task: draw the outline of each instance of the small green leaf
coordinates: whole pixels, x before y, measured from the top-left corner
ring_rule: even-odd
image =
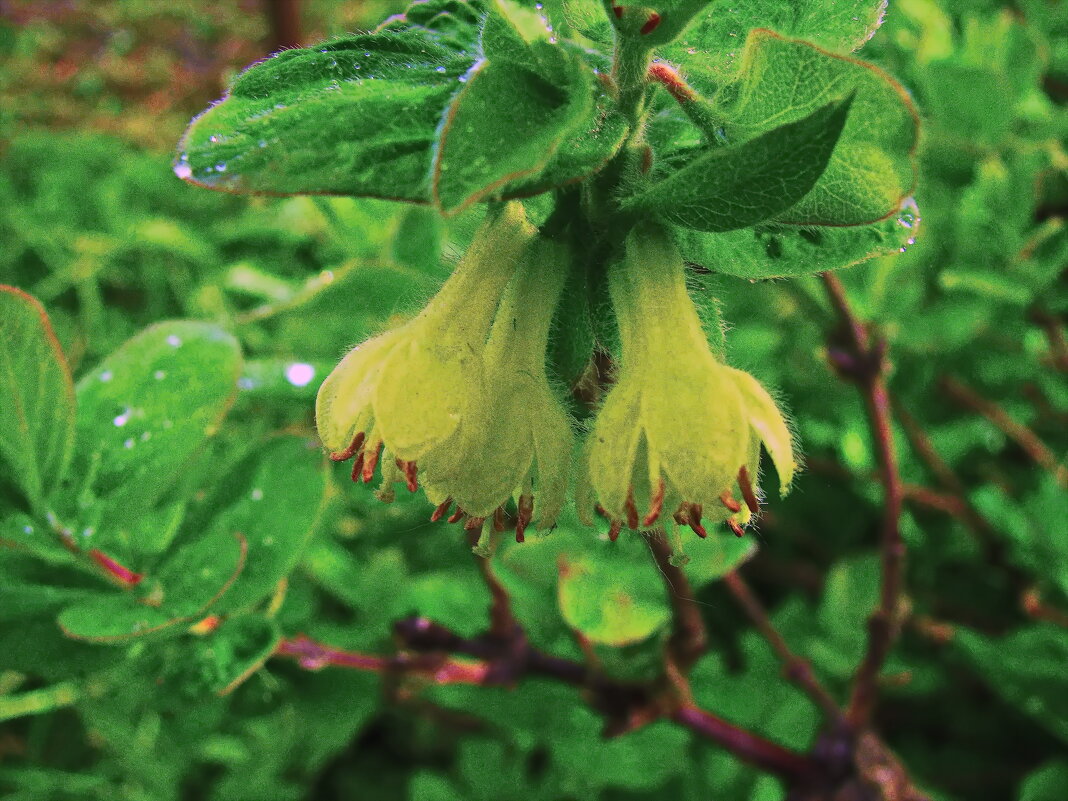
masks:
[[[681,228],[675,230],[676,243],[685,260],[717,272],[752,280],[805,275],[853,266],[877,257],[900,252],[912,244],[920,229],[920,218],[914,201],[908,198],[897,215],[867,226],[802,228],[770,224],[712,235]]]
[[[844,100],[828,103],[800,120],[783,125],[740,144],[727,147],[709,147],[699,156],[642,192],[624,201],[624,209],[657,214],[669,222],[706,232],[728,231],[753,225],[786,211],[809,192],[823,173],[845,124],[852,101],[852,96]]]
[[[566,136],[587,127],[595,111],[593,74],[575,51],[540,40],[526,47],[527,59],[502,58],[482,62],[472,71],[462,92],[455,98],[444,120],[434,167],[434,194],[436,202],[445,213],[455,213],[512,182],[538,174],[545,167]]]
[[[184,138],[175,171],[182,178],[201,185],[240,192],[293,193],[330,193],[429,202],[431,153],[441,115],[462,84],[459,80],[475,62],[480,11],[477,5],[459,0],[431,0],[412,4],[406,16],[388,23],[374,33],[353,35],[309,48],[286,50],[249,68],[235,81],[227,97],[194,120]]]
[[[60,613],[58,623],[64,634],[74,639],[113,644],[121,644],[134,639],[173,630],[179,625],[194,623],[204,616],[230,589],[247,564],[247,544],[244,538],[218,533],[180,548],[161,568],[157,576],[144,579],[134,591],[102,596],[69,606]]]
[[[49,492],[64,477],[72,452],[74,440],[75,398],[70,370],[45,311],[35,299],[15,288],[0,285],[0,478],[12,481],[35,506],[40,506]]]
[[[561,555],[559,562],[558,604],[565,621],[594,643],[617,646],[638,642],[647,638],[667,624],[670,616],[663,585],[652,564],[647,560],[631,560],[635,553],[626,553],[615,543],[601,543],[602,547],[581,555]]]
[[[98,495],[120,497],[139,510],[159,499],[191,456],[216,429],[236,396],[241,357],[236,339],[216,326],[197,322],[171,322],[154,325],[128,341],[77,383],[79,411],[77,422],[78,453],[84,471],[93,471],[93,486]]]

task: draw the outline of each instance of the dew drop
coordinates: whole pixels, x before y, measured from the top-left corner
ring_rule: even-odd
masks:
[[[220,138],[216,135],[213,135],[209,136],[209,142],[212,143],[218,143],[219,139]]]
[[[258,488],[252,489],[251,496],[252,500],[259,501],[263,499],[264,495],[262,489]]]
[[[189,180],[192,176],[192,170],[188,160],[187,154],[182,154],[173,168],[174,173],[180,180]]]
[[[125,409],[124,411],[113,419],[113,424],[117,427],[124,427],[129,422],[130,416],[130,409]]]
[[[123,447],[128,450],[133,448],[135,444],[135,440],[131,438],[124,441]]]
[[[182,342],[181,338],[176,335],[171,335],[167,336],[166,340],[167,344],[171,346],[176,348],[181,346]]]
[[[440,73],[445,73],[447,69],[443,66],[438,66],[435,70],[435,72]]]
[[[315,369],[312,365],[304,363],[293,363],[288,366],[285,371],[286,380],[294,386],[299,387],[307,386],[314,378],[316,373]]]
[[[215,165],[215,170],[218,172],[225,172],[228,166],[224,163],[219,163]]]
[[[106,383],[112,380],[114,374],[109,370],[105,370],[100,374],[99,379],[102,383]]]

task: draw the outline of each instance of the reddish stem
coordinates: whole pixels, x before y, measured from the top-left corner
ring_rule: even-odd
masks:
[[[849,721],[858,727],[867,726],[877,697],[877,680],[899,632],[898,607],[903,588],[905,548],[899,526],[903,499],[903,488],[898,468],[891,423],[891,407],[885,379],[885,350],[883,343],[871,341],[867,328],[853,312],[841,282],[830,272],[822,275],[829,299],[845,331],[846,352],[837,365],[842,375],[856,383],[863,395],[884,491],[884,502],[881,535],[882,578],[878,606],[869,617],[867,650],[855,673],[847,714]]]

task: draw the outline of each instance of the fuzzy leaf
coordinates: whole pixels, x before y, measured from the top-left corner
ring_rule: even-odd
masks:
[[[853,266],[873,258],[900,252],[911,244],[919,232],[920,218],[915,203],[909,198],[896,216],[866,226],[803,228],[771,224],[712,235],[679,227],[675,232],[676,243],[685,260],[714,271],[751,280],[805,275]]]
[[[36,299],[12,287],[0,285],[0,478],[12,481],[34,505],[40,504],[48,493],[63,477],[72,453],[75,412],[75,400],[70,370],[47,315]]]
[[[668,175],[643,192],[624,201],[623,208],[634,211],[654,213],[673,223],[705,232],[730,231],[759,223],[787,210],[810,191],[826,168],[847,118],[852,100],[848,98],[821,107],[800,120],[789,123],[737,145],[726,147],[710,147],[684,167]]]
[[[431,153],[441,115],[463,85],[459,80],[475,62],[481,6],[461,0],[431,0],[411,5],[405,17],[389,23],[373,33],[348,36],[315,47],[283,51],[241,73],[223,100],[194,120],[185,135],[175,170],[179,177],[205,186],[239,192],[344,194],[423,202],[429,202]]]
[[[517,59],[514,53],[480,63],[469,76],[466,87],[455,99],[444,120],[440,144],[434,167],[434,192],[436,204],[447,213],[459,211],[513,181],[531,177],[543,170],[566,137],[588,129],[595,119],[594,75],[575,51],[544,42],[536,42],[526,47],[527,59]],[[518,49],[520,45],[511,40],[508,45]]]
[[[886,73],[867,63],[832,54],[803,41],[785,39],[769,30],[754,30],[746,43],[735,82],[723,88],[714,99],[724,118],[724,131],[729,141],[745,141],[771,128],[803,119],[836,98],[854,95],[849,117],[825,170],[813,189],[796,204],[774,217],[777,222],[799,225],[866,225],[896,214],[915,186],[915,150],[918,139],[918,116],[906,91]]]

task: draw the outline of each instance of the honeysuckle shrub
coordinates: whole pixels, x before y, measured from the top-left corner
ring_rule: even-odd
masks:
[[[819,721],[721,591],[717,579],[744,560],[774,605],[773,622],[838,692],[862,654],[864,621],[876,595],[874,462],[859,401],[825,366],[826,336],[833,326],[811,273],[868,262],[840,274],[858,308],[889,340],[894,399],[916,418],[993,529],[1001,554],[987,552],[957,518],[910,503],[904,518],[912,614],[954,624],[954,640],[937,646],[907,627],[878,724],[921,783],[940,798],[1057,798],[1064,781],[1063,629],[1025,617],[1008,574],[1016,570],[1054,608],[1066,606],[1063,490],[996,427],[936,391],[942,376],[963,377],[1063,455],[1065,387],[1045,331],[1064,316],[1064,17],[1057,5],[937,2],[875,4],[713,4],[679,32],[677,8],[629,9],[608,13],[600,6],[424,6],[374,32],[293,51],[251,68],[187,134],[175,165],[105,136],[40,132],[5,110],[0,147],[0,279],[3,356],[0,518],[0,713],[4,732],[0,790],[14,798],[706,798],[782,798],[780,784],[665,723],[603,742],[600,720],[567,689],[531,681],[511,690],[423,686],[416,701],[383,694],[377,677],[268,659],[281,640],[302,634],[349,649],[388,654],[390,623],[420,613],[468,636],[486,629],[488,600],[463,536],[477,533],[531,640],[558,655],[581,658],[574,631],[588,639],[608,676],[649,677],[670,631],[670,599],[639,531],[666,525],[714,636],[691,678],[699,704],[798,750],[811,746]],[[353,463],[329,465],[355,441],[358,409],[338,418],[338,443],[312,417],[319,385],[356,383],[355,355],[386,340],[408,349],[376,367],[399,377],[364,400],[441,439],[433,459],[426,437],[372,462],[373,489],[351,484]],[[34,84],[11,71],[53,33],[0,24],[5,99]],[[491,228],[511,219],[518,236],[463,293],[453,291]],[[485,334],[450,378],[425,380],[479,316]],[[897,429],[906,483],[938,486]],[[252,199],[168,182],[170,171],[220,189],[298,196]],[[626,58],[613,78],[614,36],[653,50]],[[664,408],[702,408],[680,438]],[[744,465],[762,509],[754,522],[736,467]],[[459,399],[444,423],[425,391]],[[909,197],[916,150],[923,232]],[[451,293],[454,314],[421,324]],[[691,490],[683,468],[718,478]],[[809,466],[780,501],[801,452]],[[924,137],[916,144],[913,106],[923,109]],[[307,197],[305,191],[403,200]],[[714,435],[735,445],[701,448]],[[341,401],[362,404],[357,385]]]

